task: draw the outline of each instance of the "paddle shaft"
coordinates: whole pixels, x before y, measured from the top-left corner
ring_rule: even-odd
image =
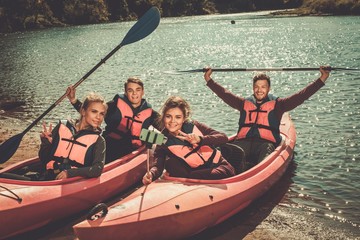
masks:
[[[321,69],[318,67],[316,68],[239,68],[221,69],[213,69],[213,71],[220,71],[224,72],[229,71],[318,71]],[[359,71],[360,69],[348,68],[333,67],[329,67],[329,70],[346,70],[355,71]],[[204,72],[204,69],[203,70]]]
[[[120,44],[116,47],[102,59],[88,72],[78,81],[73,85],[73,89],[77,87],[84,81],[94,72],[103,64],[116,52],[122,47],[122,44]],[[23,135],[25,134],[33,127],[45,116],[53,109],[64,99],[67,97],[67,93],[65,93],[53,104],[42,114],[36,119],[33,122],[33,123],[28,126],[22,133]]]
[[[237,71],[316,71],[314,70],[318,71],[320,69],[318,68],[230,68],[228,69],[221,68],[217,69],[211,69],[215,72],[220,72]],[[202,70],[205,71],[205,69]]]
[[[150,148],[147,148],[147,173],[151,172],[150,171]]]
[[[311,67],[307,68],[212,68],[212,71],[215,72],[227,72],[246,71],[319,71],[320,69],[319,67],[315,68],[309,68]],[[205,72],[205,68],[201,69],[196,69],[190,70],[178,71],[175,73],[186,73],[201,72]],[[330,67],[329,71],[330,70],[343,70],[356,71],[360,71],[360,69],[346,68]]]

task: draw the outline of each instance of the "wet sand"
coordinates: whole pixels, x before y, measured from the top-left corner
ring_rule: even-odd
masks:
[[[296,239],[301,240],[324,239],[360,239],[360,230],[356,227],[348,227],[346,230],[343,225],[330,219],[328,220],[310,214],[299,208],[292,206],[288,199],[287,194],[291,180],[291,165],[289,170],[281,180],[271,189],[260,198],[243,211],[239,213],[222,223],[195,236],[189,238],[189,240],[208,239],[224,240],[235,239],[240,239],[251,240],[256,239],[261,240]],[[73,225],[84,219],[85,212],[68,218],[14,238],[12,240],[28,239],[29,240],[72,240],[77,239],[72,230]],[[13,163],[36,156],[40,142],[39,137],[41,126],[36,126],[24,136],[17,151],[11,159],[5,163],[0,165],[3,168]],[[0,115],[0,144],[13,136],[22,132],[28,124],[25,124],[17,119],[5,118]]]

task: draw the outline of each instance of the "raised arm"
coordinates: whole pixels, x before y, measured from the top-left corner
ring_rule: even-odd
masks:
[[[76,98],[76,90],[72,85],[67,88],[67,96],[70,102],[77,111],[80,112],[81,105],[82,105],[81,101]]]
[[[201,141],[201,145],[216,146],[223,144],[228,142],[228,138],[226,134],[213,129],[206,125],[202,123],[195,121],[194,122],[194,123],[203,134],[202,140]]]
[[[306,100],[316,93],[319,89],[323,87],[330,74],[331,68],[328,66],[321,66],[320,69],[320,77],[316,80],[312,82],[307,86],[303,89],[294,94],[289,97],[285,98],[279,98],[277,103],[279,111],[277,113],[281,115],[284,112],[289,111],[295,108],[300,105]]]
[[[217,83],[211,78],[212,70],[210,67],[205,67],[205,71],[204,78],[207,83],[207,86],[220,98],[227,104],[231,107],[238,110],[241,110],[244,100],[244,98],[235,95],[231,92],[226,89],[219,84]]]

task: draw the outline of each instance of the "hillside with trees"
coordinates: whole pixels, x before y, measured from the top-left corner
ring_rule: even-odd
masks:
[[[136,19],[143,14],[152,6],[156,6],[160,9],[162,17],[172,17],[209,14],[222,13],[232,13],[267,10],[273,10],[296,9],[291,11],[286,11],[285,14],[309,14],[360,15],[360,0],[251,0],[0,0],[0,32],[7,33],[5,32],[23,31],[33,29],[45,28],[55,26],[61,26],[87,24],[132,20]]]

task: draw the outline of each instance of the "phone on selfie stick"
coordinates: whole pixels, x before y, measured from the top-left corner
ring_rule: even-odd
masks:
[[[166,143],[167,139],[164,135],[157,131],[153,130],[146,129],[142,129],[139,138],[146,144],[147,148],[147,171],[149,174],[150,164],[150,149],[151,149],[153,144],[157,145],[161,145],[165,143]]]
[[[155,144],[156,145],[160,145],[164,144],[167,140],[167,139],[164,135],[157,131],[146,129],[142,129],[140,135],[140,140],[141,140],[147,144],[149,144],[151,149],[151,145]]]

